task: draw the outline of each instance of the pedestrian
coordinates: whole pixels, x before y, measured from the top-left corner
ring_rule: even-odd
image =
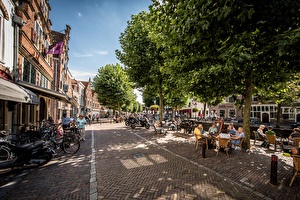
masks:
[[[62,123],[62,128],[65,129],[70,127],[70,124],[71,120],[67,115],[67,113],[63,113],[62,118],[61,125]]]
[[[85,119],[88,125],[89,123],[90,125],[90,120],[88,116],[86,114]]]
[[[94,122],[95,118],[95,114],[93,114],[92,117],[92,122]]]
[[[97,112],[96,116],[96,120],[98,123],[99,119],[99,114]]]
[[[78,124],[78,129],[80,133],[80,140],[84,140],[85,142],[85,126],[87,123],[86,119],[82,116],[84,115],[79,115],[79,119],[78,117],[76,121]]]

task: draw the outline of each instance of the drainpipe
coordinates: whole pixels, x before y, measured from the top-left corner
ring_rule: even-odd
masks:
[[[25,23],[22,18],[18,16],[15,14],[12,19],[14,26],[14,37],[13,56],[13,82],[14,82],[18,81],[19,77],[18,70],[18,60],[19,42],[19,30]],[[17,127],[16,129],[17,122],[18,124],[17,113],[17,104],[15,104],[12,113],[12,133],[16,133]]]
[[[53,58],[54,62],[54,90],[57,91],[58,91],[58,72],[57,74],[58,66],[58,62],[59,62],[58,58],[55,57]],[[57,111],[58,109],[58,102],[57,104],[58,100],[56,98],[54,101],[54,109],[53,107],[54,115],[54,119],[56,123],[59,118]]]

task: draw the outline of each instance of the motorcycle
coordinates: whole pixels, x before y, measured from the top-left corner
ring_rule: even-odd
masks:
[[[17,167],[22,167],[26,165],[30,165],[41,166],[49,162],[52,158],[52,153],[50,148],[46,146],[46,144],[43,140],[39,140],[32,143],[24,144],[13,144],[8,141],[1,141],[0,144],[0,169],[5,169]]]
[[[133,129],[138,126],[142,127],[146,127],[144,128],[148,129],[150,128],[150,124],[148,118],[145,116],[139,119],[137,119],[133,118],[130,122],[130,127]]]

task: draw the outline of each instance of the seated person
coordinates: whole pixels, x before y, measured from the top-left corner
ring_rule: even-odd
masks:
[[[257,130],[257,137],[262,139],[266,139],[266,136],[263,131],[265,129],[265,125],[260,125],[258,129]]]
[[[293,138],[300,138],[300,130],[299,132],[300,129],[298,128],[294,128],[293,134],[292,132],[291,135],[289,137],[289,142],[292,144],[294,144]]]
[[[161,125],[162,124],[158,121],[157,120],[154,124],[155,128],[157,132],[157,133],[161,134],[165,134],[166,132]]]
[[[292,135],[289,136],[290,141],[292,138],[299,137],[300,137],[300,135],[299,128],[294,128],[294,132],[290,134]]]
[[[245,135],[243,131],[243,128],[241,127],[239,127],[236,133],[236,135],[231,135],[231,144],[233,144],[233,146],[236,146],[240,144],[241,140],[241,139],[245,137]]]
[[[208,131],[209,133],[209,134],[213,135],[217,135],[218,131],[215,124],[213,123],[211,127],[210,127]]]
[[[233,125],[234,124],[229,124],[227,128],[227,133],[232,134],[230,135],[235,135],[236,134],[236,130]]]
[[[291,150],[292,154],[295,155],[300,155],[300,148],[296,148],[294,146]]]
[[[203,128],[202,124],[199,124],[196,128],[195,126],[194,133],[195,135],[197,140],[200,140],[205,138],[205,136],[203,135],[205,132]]]
[[[265,133],[265,135],[275,135],[277,134],[273,131],[273,127],[272,126],[268,126],[268,129]]]

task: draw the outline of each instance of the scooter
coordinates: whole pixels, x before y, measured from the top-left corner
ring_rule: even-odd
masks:
[[[32,143],[25,144],[19,145],[12,144],[8,141],[1,141],[0,144],[0,169],[5,169],[17,167],[22,167],[26,165],[30,165],[39,166],[43,165],[49,162],[52,158],[52,153],[50,148],[46,146],[46,144],[43,140],[39,140]]]

